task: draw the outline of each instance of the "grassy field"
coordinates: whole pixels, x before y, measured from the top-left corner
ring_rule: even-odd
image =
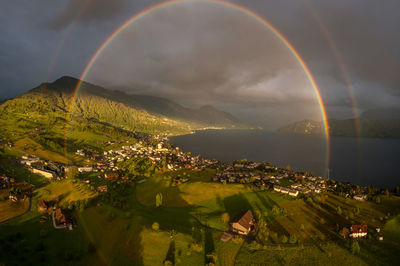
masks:
[[[28,210],[29,206],[29,199],[28,199],[24,201],[14,202],[10,200],[6,200],[0,201],[0,222],[2,222],[9,219],[17,216],[22,214]]]
[[[79,182],[75,183],[68,179],[66,179],[61,181],[53,182],[46,186],[37,190],[35,193],[35,198],[39,199],[43,199],[47,201],[58,201],[62,205],[66,203],[72,202],[79,201],[92,198],[96,196],[98,192],[94,192],[88,189],[87,186]]]
[[[43,223],[39,222],[40,215],[34,211],[27,214],[10,222],[0,225],[0,264],[9,265],[103,265],[102,261],[98,257],[96,252],[90,251],[89,246],[90,241],[86,236],[82,227],[78,226],[71,231],[59,230],[54,229],[50,221]]]
[[[107,264],[125,265],[134,263],[136,265],[160,265],[167,256],[172,240],[174,240],[175,252],[173,252],[176,264],[187,265],[202,265],[204,258],[203,253],[195,251],[190,248],[191,238],[191,228],[196,225],[196,221],[183,212],[172,209],[157,209],[153,207],[146,207],[138,204],[134,198],[132,187],[127,194],[128,206],[126,210],[117,209],[107,205],[89,208],[79,214],[79,220],[81,225],[96,245],[99,254]],[[159,232],[154,231],[151,227],[154,222],[159,223],[160,228]],[[169,231],[175,230],[177,234],[171,240]]]
[[[246,185],[236,185],[207,182],[212,171],[186,171],[186,175],[190,175],[191,182],[173,186],[170,179],[164,177],[172,173],[157,174],[141,184],[129,185],[120,197],[126,202],[123,208],[116,208],[101,201],[82,211],[73,211],[79,226],[72,231],[56,230],[52,227],[50,222],[39,223],[40,216],[36,211],[37,200],[42,198],[48,200],[58,199],[61,204],[96,197],[94,193],[78,180],[75,184],[70,180],[57,181],[37,190],[32,203],[33,211],[13,221],[0,225],[0,263],[13,264],[15,256],[22,257],[22,262],[28,264],[54,264],[57,257],[64,264],[84,265],[93,264],[118,265],[161,265],[167,259],[178,265],[203,265],[208,258],[205,254],[214,254],[218,265],[255,265],[259,264],[284,265],[328,265],[347,264],[360,265],[390,265],[399,260],[400,240],[400,215],[396,216],[399,210],[400,198],[392,196],[382,196],[382,203],[361,202],[336,196],[329,193],[316,197],[312,201],[292,198],[275,192],[258,190]],[[232,222],[242,211],[249,210],[258,211],[266,222],[270,235],[264,245],[233,241],[226,243],[219,240],[221,232],[203,227],[196,221],[224,231],[228,225],[221,220],[222,213],[228,213]],[[353,254],[351,250],[352,241],[341,240],[337,234],[337,224],[341,227],[365,222],[370,228],[370,238],[360,241],[360,254]],[[298,244],[281,244],[282,235],[296,235]],[[155,194],[163,193],[164,205],[159,208],[155,208]],[[374,226],[381,226],[385,241],[377,241]],[[194,245],[196,229],[201,234],[198,246]],[[93,182],[100,182],[95,175],[88,175],[83,177],[93,179]],[[154,222],[159,223],[159,230],[151,229]],[[285,210],[285,213],[274,214],[273,209]],[[37,244],[43,239],[44,247]],[[341,215],[336,211],[340,205]],[[183,172],[173,174],[183,176]],[[5,254],[2,250],[12,250]]]

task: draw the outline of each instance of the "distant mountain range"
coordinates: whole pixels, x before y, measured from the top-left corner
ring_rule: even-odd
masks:
[[[43,83],[30,91],[0,104],[0,140],[9,142],[18,149],[41,157],[64,162],[74,157],[74,152],[82,147],[95,151],[100,151],[103,143],[111,141],[132,141],[140,133],[174,135],[191,133],[195,130],[210,128],[223,129],[247,129],[252,128],[228,113],[219,110],[211,106],[206,106],[196,109],[187,108],[170,100],[159,97],[138,95],[130,95],[123,92],[109,90],[83,81],[75,98],[73,92],[79,80],[71,77],[63,77],[51,83]]]
[[[330,119],[328,122],[330,135],[335,136],[339,136],[354,137],[358,136],[356,129],[356,123],[359,122],[359,136],[362,137],[385,138],[400,138],[400,118],[394,119],[369,119],[360,117],[357,122],[355,119],[344,119],[346,120]],[[309,120],[298,121],[278,129],[279,132],[293,134],[316,135],[324,135],[324,126],[322,122]],[[377,117],[378,112],[371,112],[365,114],[372,117]]]
[[[74,102],[72,115],[81,118],[94,119],[128,129],[146,131],[140,124],[144,124],[155,129],[160,125],[160,131],[166,130],[170,126],[174,127],[174,131],[186,131],[196,129],[215,127],[220,128],[250,128],[230,114],[219,110],[211,106],[204,106],[198,109],[192,109],[184,107],[179,104],[167,99],[159,97],[140,95],[132,95],[119,91],[112,91],[86,82],[82,82],[79,92]],[[44,83],[24,94],[15,98],[4,102],[1,106],[0,113],[4,114],[23,111],[29,112],[30,111],[40,110],[45,113],[47,111],[66,113],[69,107],[73,92],[79,80],[72,77],[65,76],[51,83]]]

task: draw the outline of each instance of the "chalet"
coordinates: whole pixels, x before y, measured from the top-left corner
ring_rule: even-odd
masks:
[[[249,210],[235,222],[231,223],[232,227],[232,230],[237,233],[243,235],[248,235],[251,230],[251,229],[254,224],[254,220],[252,212]]]
[[[101,186],[97,187],[97,191],[100,192],[107,192],[108,190],[108,189],[107,185],[103,185],[105,186]]]
[[[367,225],[352,225],[350,228],[351,233],[350,234],[349,236],[353,238],[361,238],[367,236],[368,230]]]

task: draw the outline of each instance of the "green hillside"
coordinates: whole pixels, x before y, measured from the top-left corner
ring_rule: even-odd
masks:
[[[70,109],[74,89],[78,80],[70,77],[63,77],[52,83],[44,83],[24,94],[0,104],[0,125],[2,129],[0,135],[2,142],[10,142],[15,150],[32,153],[44,158],[48,158],[65,163],[69,160],[74,160],[73,152],[84,145],[88,149],[100,149],[104,142],[111,140],[115,141],[132,140],[137,132],[152,134],[161,134],[172,135],[189,133],[196,129],[208,127],[220,127],[224,128],[243,127],[235,118],[228,114],[211,107],[202,108],[198,110],[186,108],[166,99],[156,97],[128,95],[117,91],[112,91],[84,82]],[[205,117],[209,117],[209,122],[205,122]]]

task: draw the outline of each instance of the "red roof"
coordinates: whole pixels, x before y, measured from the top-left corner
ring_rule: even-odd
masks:
[[[351,230],[353,233],[360,232],[367,232],[367,225],[353,225],[351,226]]]

